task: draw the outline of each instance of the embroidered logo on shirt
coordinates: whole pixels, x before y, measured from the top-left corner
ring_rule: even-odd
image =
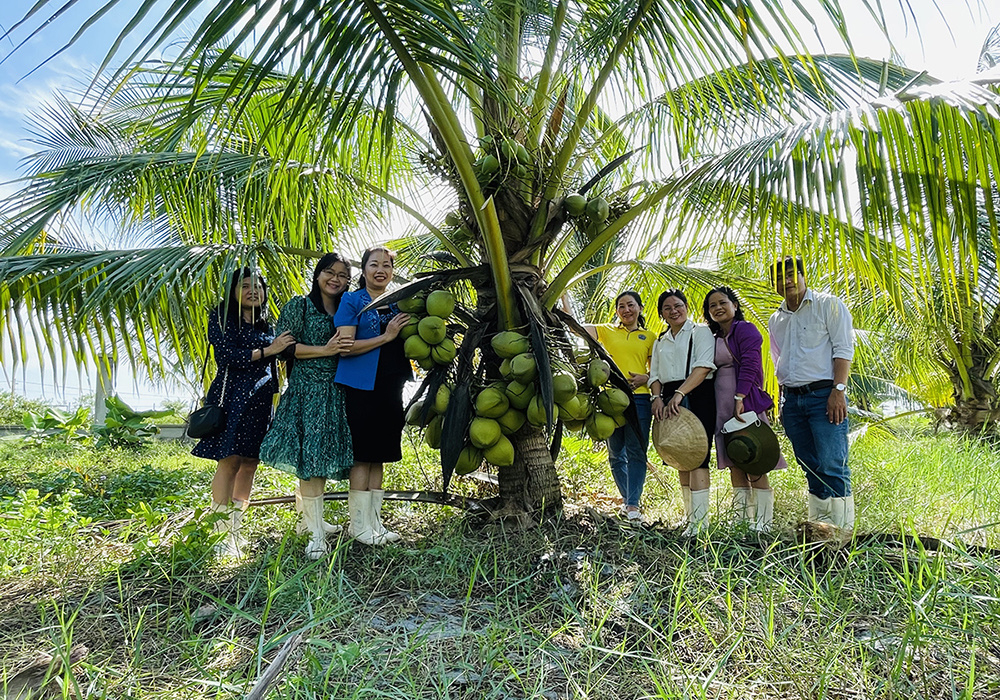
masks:
[[[646,340],[647,336],[643,334],[641,334],[637,337],[641,340]]]

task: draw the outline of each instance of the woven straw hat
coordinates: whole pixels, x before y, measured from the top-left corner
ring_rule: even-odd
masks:
[[[709,443],[707,434],[699,419],[690,410],[679,406],[679,415],[654,421],[652,432],[654,447],[664,463],[681,471],[690,471],[699,467],[704,461],[709,451]]]
[[[732,419],[723,428],[723,442],[726,453],[735,466],[748,474],[760,476],[773,470],[777,464],[780,454],[779,442],[772,428],[751,412],[741,416],[746,422],[741,426]]]

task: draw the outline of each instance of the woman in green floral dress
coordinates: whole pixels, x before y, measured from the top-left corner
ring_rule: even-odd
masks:
[[[313,273],[312,289],[307,296],[294,298],[285,305],[276,324],[277,332],[291,331],[296,340],[287,389],[281,397],[272,425],[261,447],[261,461],[299,477],[295,506],[302,516],[301,529],[308,531],[310,538],[305,551],[308,558],[317,559],[327,553],[326,534],[341,530],[323,520],[325,481],[347,479],[353,463],[352,443],[346,417],[343,389],[333,382],[339,356],[351,348],[354,339],[341,338],[334,325],[334,314],[350,280],[350,267],[337,253],[326,253],[319,261]]]

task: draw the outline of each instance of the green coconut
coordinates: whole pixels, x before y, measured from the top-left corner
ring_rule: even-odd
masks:
[[[514,448],[509,439],[501,435],[497,441],[492,445],[484,449],[483,456],[490,463],[498,467],[506,467],[511,466],[514,462]]]
[[[600,392],[597,398],[597,405],[600,410],[609,415],[613,416],[622,415],[630,403],[629,395],[620,389],[613,387],[609,387]]]
[[[434,414],[433,410],[429,411],[426,419],[423,418],[423,414],[425,405],[424,401],[417,401],[407,411],[405,420],[408,425],[423,427],[432,418]]]
[[[438,345],[446,336],[447,331],[445,322],[442,318],[435,316],[428,316],[420,320],[418,327],[419,336],[429,345]]]
[[[455,472],[460,475],[466,475],[476,470],[481,466],[483,459],[483,454],[481,450],[471,445],[466,445],[460,452],[455,468]]]
[[[417,334],[420,317],[416,315],[411,315],[406,325],[401,328],[399,335],[403,340],[405,340]]]
[[[504,331],[495,335],[491,340],[491,345],[495,353],[502,358],[512,358],[529,350],[530,344],[527,337],[514,331]]]
[[[511,364],[512,360],[508,358],[504,359],[500,365],[499,370],[501,375],[505,380],[509,380],[513,379],[513,375],[511,369]]]
[[[440,289],[432,292],[428,295],[425,305],[426,312],[431,315],[439,317],[443,319],[449,317],[455,309],[455,299],[453,294],[446,290]]]
[[[456,211],[452,211],[447,213],[444,220],[446,225],[452,227],[456,227],[462,224],[464,220],[460,212]]]
[[[533,383],[524,384],[515,380],[507,384],[506,394],[512,407],[521,410],[525,410],[535,393],[535,388]]]
[[[454,360],[457,354],[457,349],[453,340],[446,337],[441,342],[430,349],[431,357],[436,364],[443,365],[448,364]]]
[[[544,402],[541,396],[536,395],[531,398],[526,411],[526,417],[529,423],[537,427],[543,427],[547,424],[547,420]],[[553,411],[553,422],[557,421],[559,416],[559,411],[558,407],[554,405],[552,409]]]
[[[581,420],[569,419],[563,419],[563,425],[566,430],[573,431],[579,431],[585,427],[585,421]]]
[[[481,172],[487,175],[495,173],[500,167],[500,163],[496,156],[490,154],[483,157],[480,162],[480,168]]]
[[[586,197],[578,193],[574,193],[567,196],[564,201],[564,205],[566,212],[569,216],[576,217],[582,216],[586,210],[587,201]]]
[[[472,420],[469,429],[469,435],[471,443],[477,448],[484,449],[496,443],[502,435],[499,423],[494,419],[482,417],[477,417]]]
[[[532,353],[526,352],[518,355],[511,360],[511,372],[515,380],[523,384],[527,384],[534,380],[538,373],[536,361]]]
[[[498,418],[506,413],[509,407],[509,400],[504,392],[494,387],[487,387],[479,392],[475,401],[475,410],[477,415],[489,418]]]
[[[401,299],[397,302],[397,306],[400,311],[408,314],[423,313],[425,308],[426,292],[419,292],[408,298]]]
[[[504,435],[510,435],[520,430],[526,421],[526,417],[523,412],[513,408],[509,408],[504,414],[497,418],[497,422],[500,424],[501,430]]]
[[[602,197],[596,197],[587,201],[586,210],[587,215],[593,222],[604,222],[608,218],[610,211],[608,203]]]
[[[613,418],[600,412],[595,412],[586,420],[585,427],[588,434],[594,441],[606,440],[613,434],[616,427]]]
[[[575,377],[567,372],[558,372],[553,377],[553,393],[555,402],[561,404],[577,394],[577,383]]]
[[[424,433],[424,439],[426,444],[432,448],[436,449],[440,448],[441,439],[443,428],[443,416],[434,416],[428,424]]]
[[[611,416],[615,424],[616,428],[625,427],[627,420],[623,413],[618,415]]]
[[[586,376],[588,384],[594,388],[599,388],[605,384],[610,377],[610,367],[607,362],[599,358],[595,358],[589,363]]]
[[[404,341],[404,353],[407,358],[418,360],[429,358],[431,350],[429,345],[418,335],[413,335]]]
[[[432,358],[428,357],[416,361],[418,366],[423,370],[428,371],[432,369],[436,366]]]
[[[438,388],[433,400],[433,407],[436,412],[443,415],[447,409],[450,400],[451,390],[447,384],[441,384]]]

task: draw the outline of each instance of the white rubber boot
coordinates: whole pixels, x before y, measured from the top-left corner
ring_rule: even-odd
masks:
[[[855,511],[853,495],[844,497],[835,497],[830,499],[830,522],[838,528],[849,531],[854,529],[855,519]]]
[[[309,540],[305,549],[305,554],[308,559],[316,560],[327,554],[329,550],[326,541],[326,534],[323,527],[323,507],[324,501],[322,496],[301,496],[302,515],[305,526],[309,534]]]
[[[296,534],[305,534],[309,531],[305,524],[302,509],[302,497],[299,484],[297,483],[295,489],[295,509],[300,517],[296,527]],[[328,534],[337,534],[341,532],[343,528],[339,525],[332,524],[324,520],[323,525],[324,532]]]
[[[373,531],[387,542],[395,542],[401,540],[401,535],[396,532],[388,530],[381,521],[381,511],[385,491],[380,489],[378,490],[373,489],[371,492],[371,522]]]
[[[831,499],[822,499],[810,493],[808,499],[808,520],[815,522],[830,524],[834,524],[831,517]]]
[[[242,533],[242,527],[244,516],[249,505],[249,501],[233,499],[232,506],[230,512],[230,536],[233,540],[237,549],[241,551],[250,545]]]
[[[753,492],[756,503],[755,515],[753,521],[753,529],[759,532],[767,532],[772,529],[773,523],[774,493],[772,489],[754,489]]]
[[[696,537],[707,532],[710,522],[709,512],[710,500],[710,489],[691,490],[691,509],[687,527],[682,536],[685,537]]]
[[[349,490],[348,503],[350,515],[349,535],[363,544],[370,545],[380,545],[385,544],[385,539],[374,531],[372,525],[372,512],[371,508],[372,498],[372,491]]]
[[[745,522],[752,522],[754,519],[754,505],[752,502],[752,492],[750,488],[746,487],[733,487],[733,510],[736,523]]]
[[[220,535],[221,539],[213,547],[215,554],[221,557],[239,557],[242,553],[235,538],[231,536],[231,527],[232,521],[231,506],[217,503],[213,501],[209,510],[210,515],[220,514],[213,524],[212,529],[213,534]]]

